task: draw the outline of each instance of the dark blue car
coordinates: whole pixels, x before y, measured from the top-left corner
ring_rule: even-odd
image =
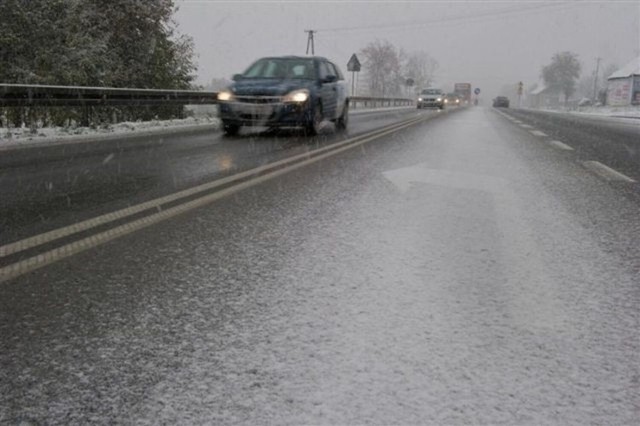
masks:
[[[322,121],[327,120],[333,121],[339,130],[347,127],[349,106],[348,89],[341,72],[335,64],[323,57],[307,57],[287,56],[285,57],[269,57],[260,59],[254,63],[242,74],[235,75],[233,84],[226,90],[219,92],[218,97],[220,114],[226,134],[236,134],[241,126],[296,127],[303,127],[311,134],[316,134]]]

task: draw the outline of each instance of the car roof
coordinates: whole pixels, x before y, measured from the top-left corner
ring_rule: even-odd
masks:
[[[304,56],[290,55],[286,55],[284,56],[271,56],[260,58],[263,59],[305,59],[320,60],[329,61],[327,58],[318,56]]]

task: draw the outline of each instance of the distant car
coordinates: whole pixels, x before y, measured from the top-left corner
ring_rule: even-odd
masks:
[[[268,57],[257,60],[243,74],[236,74],[233,78],[234,82],[229,88],[218,93],[220,115],[225,133],[231,135],[236,134],[242,126],[293,127],[303,127],[311,134],[317,134],[322,120],[332,120],[338,129],[347,128],[349,107],[348,88],[341,71],[335,64],[322,57],[308,57],[286,56],[284,57]]]
[[[418,96],[417,103],[417,108],[419,109],[427,107],[437,107],[444,110],[445,104],[445,95],[440,89],[432,88],[422,90]]]
[[[444,103],[448,105],[452,105],[456,106],[461,104],[461,100],[458,94],[454,93],[449,93],[445,96],[444,101]]]
[[[509,108],[509,104],[510,102],[508,98],[503,96],[497,96],[493,101],[493,107],[498,107]]]

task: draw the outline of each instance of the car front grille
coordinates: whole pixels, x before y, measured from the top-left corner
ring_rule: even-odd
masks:
[[[255,104],[273,104],[282,102],[282,97],[278,96],[247,96],[241,95],[236,97],[236,102]]]

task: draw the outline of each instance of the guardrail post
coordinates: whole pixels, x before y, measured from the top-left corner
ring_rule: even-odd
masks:
[[[86,104],[83,108],[82,106],[82,113],[81,126],[86,127],[90,126],[89,125],[89,108],[91,108],[87,105]]]

